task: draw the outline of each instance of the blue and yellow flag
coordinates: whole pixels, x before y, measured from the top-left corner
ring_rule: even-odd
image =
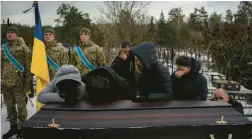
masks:
[[[34,41],[33,50],[31,67],[31,71],[36,77],[36,98],[38,98],[38,95],[43,88],[48,84],[50,83],[50,79],[49,75],[48,66],[46,55],[46,51],[44,41],[44,36],[42,28],[40,15],[39,11],[38,2],[34,2],[35,14],[35,28]],[[42,105],[37,101],[36,102],[36,111],[39,111]]]

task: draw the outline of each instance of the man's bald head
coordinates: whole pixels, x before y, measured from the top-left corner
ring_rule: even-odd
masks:
[[[218,88],[220,89],[216,89],[214,93],[214,99],[217,101],[224,101],[228,102],[229,100],[229,96],[227,90],[226,90],[222,88]]]
[[[228,94],[227,90],[226,90],[222,88],[219,88],[215,90],[215,93],[222,93],[224,95],[228,96]]]

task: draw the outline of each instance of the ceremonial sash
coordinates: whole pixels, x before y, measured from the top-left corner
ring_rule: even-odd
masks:
[[[58,68],[60,67],[56,64],[58,63],[55,63],[47,54],[47,60],[50,66],[51,66],[56,70],[60,69]]]
[[[4,52],[7,57],[14,66],[21,72],[25,71],[24,70],[24,67],[13,57],[9,51],[6,42],[3,47],[4,47]]]
[[[84,54],[79,46],[76,46],[75,49],[80,58],[84,64],[89,70],[93,70],[95,68],[88,60]]]

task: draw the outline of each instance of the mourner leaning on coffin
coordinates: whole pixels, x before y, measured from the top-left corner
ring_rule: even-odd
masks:
[[[206,78],[201,74],[199,72],[201,68],[200,62],[194,59],[195,58],[190,58],[186,56],[179,56],[176,60],[176,64],[177,70],[171,75],[172,83],[173,99],[176,100],[200,100],[205,101],[207,98],[208,91]]]
[[[149,42],[145,42],[133,47],[130,51],[130,55],[126,56],[129,58],[130,66],[130,68],[119,68],[120,64],[120,63],[115,64],[111,66],[117,73],[122,73],[127,74],[124,76],[131,76],[133,77],[128,77],[129,80],[128,81],[131,86],[133,94],[134,92],[136,97],[137,95],[139,99],[168,99],[166,100],[172,99],[171,79],[167,69],[160,63],[158,61],[155,48],[153,44]]]
[[[87,74],[83,75],[82,76],[82,82],[86,84],[86,90],[89,94],[83,99],[91,103],[101,103],[110,101],[125,100],[130,100],[134,99],[130,92],[130,87],[128,82],[123,78],[116,73],[111,67],[107,66],[101,66],[96,68]]]
[[[114,61],[112,62],[111,66],[118,74],[120,76],[124,78],[129,82],[134,79],[133,72],[130,72],[132,64],[133,64],[133,61],[131,61],[130,56],[129,50],[130,51],[132,47],[132,43],[131,42],[127,40],[123,40],[121,43],[121,46],[120,50],[119,55],[115,57]],[[133,76],[133,79],[132,78]]]
[[[214,95],[214,99],[213,97],[212,101],[224,101],[232,105],[233,108],[235,109],[240,113],[244,115],[243,107],[241,103],[240,103],[230,96],[228,94],[227,90],[222,88],[218,88],[220,89],[215,90]]]
[[[71,104],[77,103],[78,102],[83,99],[86,94],[85,90],[86,86],[81,80],[81,75],[78,69],[72,65],[63,65],[57,71],[55,76],[49,85],[48,85],[39,93],[38,97],[38,101],[43,104],[51,103],[64,102]]]

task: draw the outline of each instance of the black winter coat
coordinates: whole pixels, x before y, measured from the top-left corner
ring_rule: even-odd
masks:
[[[228,103],[232,105],[233,108],[237,110],[237,111],[243,115],[244,115],[243,107],[242,104],[231,97],[230,98],[228,102]]]
[[[112,68],[116,71],[118,75],[127,80],[128,83],[134,83],[132,82],[134,79],[134,73],[130,71],[133,70],[133,64],[132,55],[129,55],[126,60],[123,60],[123,59],[119,57],[119,54],[112,63],[111,68]]]
[[[150,99],[153,100],[157,100],[164,99],[168,100],[172,99],[172,86],[171,82],[170,75],[167,69],[160,63],[158,61],[155,48],[153,44],[149,42],[144,42],[132,48],[130,52],[130,56],[128,57],[127,61],[117,60],[122,62],[114,63],[111,67],[122,77],[126,78],[126,79],[132,87],[132,91],[136,94],[136,90],[139,90],[140,96],[146,96]],[[136,84],[136,80],[134,74],[135,74],[134,55],[136,55],[142,64],[143,66],[143,72],[141,76],[139,85],[137,88]]]
[[[232,105],[233,108],[243,115],[244,115],[243,107],[241,103],[237,101],[233,98],[230,96],[229,95],[229,99],[228,103]],[[213,97],[210,101],[215,101]]]
[[[87,96],[85,100],[92,102],[102,102],[106,101],[123,100],[130,100],[133,98],[132,97],[129,93],[130,90],[128,90],[130,87],[127,81],[123,78],[119,76],[118,75],[113,69],[113,68],[106,66],[101,66],[96,68],[90,72],[86,74],[82,75],[82,82],[86,84],[86,86]]]
[[[198,100],[205,101],[207,98],[208,91],[207,82],[206,78],[201,74],[199,72],[201,68],[199,61],[197,61],[193,58],[191,58],[192,63],[191,70],[189,73],[183,76],[179,79],[175,76],[175,72],[173,73],[171,77],[172,81],[173,99],[176,100]]]

